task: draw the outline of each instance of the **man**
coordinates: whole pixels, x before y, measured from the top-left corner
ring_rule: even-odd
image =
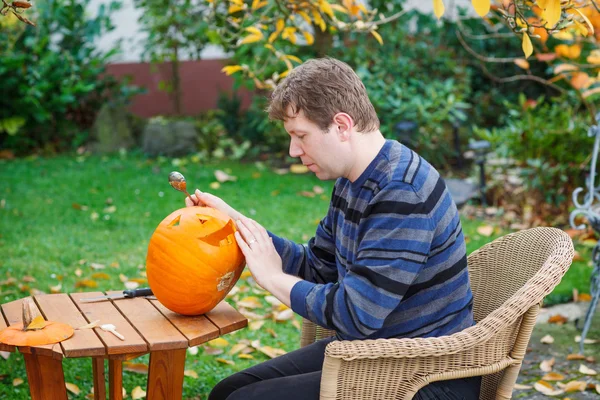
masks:
[[[320,180],[336,179],[329,209],[307,246],[294,243],[268,232],[256,222],[245,217],[217,197],[197,190],[187,205],[204,204],[220,209],[237,221],[236,237],[256,282],[297,313],[321,326],[337,331],[336,338],[327,339],[237,373],[221,382],[213,390],[208,399],[318,399],[325,345],[331,341],[384,338],[427,337],[449,335],[473,325],[472,298],[469,282],[464,239],[456,207],[438,172],[414,152],[397,142],[385,139],[379,130],[379,121],[362,82],[349,66],[334,58],[310,60],[294,69],[274,91],[268,111],[271,119],[282,120],[290,138],[290,156],[299,158]],[[419,399],[478,399],[480,381],[480,377],[433,383],[423,388],[415,396]]]

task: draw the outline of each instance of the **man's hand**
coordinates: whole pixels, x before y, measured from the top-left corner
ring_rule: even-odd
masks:
[[[277,253],[274,245],[265,228],[252,219],[243,217],[236,221],[238,230],[235,233],[236,240],[244,255],[249,269],[258,285],[271,293],[283,303],[289,307],[291,306],[290,296],[292,288],[300,279],[294,276],[283,273],[281,256]]]
[[[230,206],[224,201],[220,198],[211,194],[196,189],[194,193],[189,197],[185,197],[185,203],[187,207],[198,206],[206,206],[214,208],[226,214],[235,221],[243,217],[243,215]]]

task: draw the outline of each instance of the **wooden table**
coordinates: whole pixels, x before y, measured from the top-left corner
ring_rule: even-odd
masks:
[[[125,336],[125,342],[99,328],[79,330],[69,339],[58,344],[17,348],[24,356],[32,399],[66,400],[67,396],[62,363],[63,357],[92,357],[94,387],[94,400],[106,400],[106,391],[104,362],[108,359],[109,373],[109,399],[122,400],[122,362],[150,353],[147,387],[147,400],[163,399],[168,400],[181,399],[185,364],[186,349],[203,343],[247,326],[247,319],[224,301],[207,314],[191,317],[176,314],[167,309],[156,300],[143,298],[124,299],[89,303],[81,302],[82,298],[103,295],[102,291],[70,294],[53,294],[34,296],[34,302],[45,319],[65,323],[76,328],[99,319],[101,324],[114,324],[118,332]],[[0,329],[22,321],[22,299],[1,305]],[[0,351],[16,351],[14,346],[0,344]],[[105,292],[109,294],[119,292]]]

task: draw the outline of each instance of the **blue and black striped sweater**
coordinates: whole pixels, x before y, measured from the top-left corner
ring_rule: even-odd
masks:
[[[398,142],[388,140],[361,176],[354,183],[342,177],[335,184],[328,213],[318,226],[315,237],[305,246],[272,235],[274,243],[283,261],[284,272],[304,278],[293,287],[291,294],[291,306],[295,312],[319,325],[336,331],[339,339],[359,339],[442,336],[454,333],[473,325],[472,298],[468,275],[465,243],[457,209],[442,178],[432,166],[414,152]]]

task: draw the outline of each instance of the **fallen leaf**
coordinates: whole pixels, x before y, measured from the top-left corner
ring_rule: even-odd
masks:
[[[532,386],[528,385],[525,385],[516,383],[513,388],[519,390],[525,390],[532,389]]]
[[[287,352],[282,349],[274,348],[270,346],[263,346],[256,349],[271,358],[274,358],[280,355],[287,354],[285,353]]]
[[[237,179],[237,177],[233,176],[230,175],[225,172],[220,170],[216,170],[214,173],[215,177],[216,178],[218,182],[223,183],[229,181],[236,181]]]
[[[324,192],[324,188],[320,186],[316,185],[313,187],[313,191],[317,194],[323,194]]]
[[[269,296],[265,296],[264,299],[266,301],[270,304],[275,307],[278,307],[282,304],[281,301],[276,298],[276,297],[268,295]]]
[[[561,325],[567,322],[568,322],[568,318],[562,315],[558,314],[552,316],[548,319],[548,323],[560,324]]]
[[[146,396],[146,392],[139,386],[138,386],[134,388],[131,393],[132,400],[137,400],[145,397]]]
[[[297,330],[301,330],[301,326],[298,320],[294,319],[292,322],[292,324]]]
[[[233,355],[238,354],[236,353],[240,352],[249,346],[243,343],[238,343],[232,347],[228,353],[228,354]]]
[[[585,358],[585,356],[581,354],[573,353],[575,354],[568,354],[567,356],[567,360],[584,360]]]
[[[82,270],[79,268],[77,268],[74,273],[76,273],[74,274],[78,277],[81,277],[82,273]]]
[[[90,263],[90,267],[95,270],[103,269],[107,267],[103,264],[97,263]]]
[[[596,392],[599,394],[600,394],[600,384],[596,384],[595,387]]]
[[[241,307],[253,309],[258,308],[262,308],[263,306],[259,299],[256,297],[252,296],[242,299],[235,304],[239,307]]]
[[[598,342],[598,340],[586,338],[584,341],[584,344],[594,344]],[[579,335],[577,335],[574,340],[575,340],[576,343],[579,343],[581,340],[581,336]]]
[[[106,279],[106,280],[110,279],[110,275],[104,272],[97,272],[93,274],[92,273],[92,278],[97,279]]]
[[[10,356],[10,352],[2,351],[0,351],[0,358],[1,356],[4,360],[8,360],[8,359]]]
[[[219,337],[208,342],[206,343],[210,346],[216,348],[221,348],[225,347],[229,345],[229,342],[225,339],[221,337]]]
[[[148,365],[142,363],[138,363],[124,362],[123,364],[123,368],[124,370],[136,373],[143,374],[147,374],[148,372]]]
[[[545,335],[545,336],[541,338],[540,342],[544,344],[550,344],[554,343],[554,338],[550,335]]]
[[[274,314],[275,318],[275,321],[280,322],[289,320],[293,318],[294,314],[293,310],[289,309]]]
[[[56,294],[61,292],[62,284],[58,283],[60,284],[53,286],[49,286],[50,291],[52,294]]]
[[[18,386],[24,383],[24,380],[20,378],[16,378],[14,379],[13,380],[13,386]]]
[[[76,385],[72,383],[66,382],[65,385],[67,390],[68,390],[74,394],[77,395],[80,393],[80,388]]]
[[[481,235],[485,237],[487,237],[491,236],[494,230],[494,229],[492,226],[488,225],[482,225],[484,226],[480,226],[477,228],[477,232]]]
[[[569,381],[564,387],[564,391],[567,393],[581,391],[585,391],[586,387],[587,387],[587,383],[583,381]]]
[[[216,358],[216,362],[217,360],[218,362],[230,365],[235,365],[235,362],[231,360],[227,360],[222,358]]]
[[[223,353],[224,351],[223,349],[217,348],[208,347],[204,347],[204,354],[209,355],[218,355]]]
[[[138,288],[141,285],[137,282],[133,281],[128,281],[124,283],[125,288],[131,290]]]
[[[248,354],[240,354],[239,353],[238,358],[245,359],[254,359],[254,357],[252,355]]]
[[[534,389],[543,394],[550,396],[556,396],[564,393],[564,391],[563,390],[555,389],[552,385],[547,382],[540,380],[534,384]]]
[[[301,191],[296,194],[303,197],[313,198],[315,197],[315,193],[310,191]]]
[[[264,320],[260,320],[256,321],[253,321],[249,323],[249,329],[253,331],[259,330],[265,322]]]
[[[554,357],[552,358],[543,360],[540,364],[540,369],[544,372],[550,372],[555,363],[555,359]]]
[[[580,302],[590,302],[591,300],[591,295],[587,293],[581,293],[580,295],[579,293],[578,300]]]
[[[597,371],[594,370],[588,367],[583,364],[581,364],[578,371],[583,374],[588,375],[597,375]]]
[[[81,326],[75,329],[78,330],[87,329],[91,329],[99,326],[99,324],[100,320],[96,320],[94,321],[89,323],[85,325]]]
[[[211,182],[209,185],[210,188],[214,190],[216,190],[220,188],[220,183],[218,182]]]
[[[183,375],[196,379],[198,378],[198,375],[196,371],[192,370],[185,370]]]
[[[35,317],[26,328],[26,330],[38,330],[43,328],[47,325],[47,321],[44,320],[43,316],[39,315],[40,316]]]
[[[36,281],[36,279],[34,277],[26,275],[27,276],[23,276],[22,279],[23,282],[31,283]]]
[[[98,286],[96,281],[89,279],[84,279],[76,282],[75,285],[76,288],[95,288]]]
[[[199,351],[198,346],[194,346],[187,349],[188,353],[192,355],[197,355]]]
[[[559,373],[555,372],[550,372],[546,374],[541,378],[541,379],[545,381],[560,381],[565,379],[565,376]]]

